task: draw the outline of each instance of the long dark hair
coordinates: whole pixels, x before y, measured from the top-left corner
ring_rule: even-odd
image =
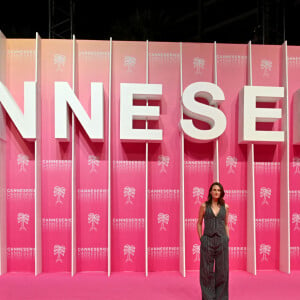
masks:
[[[206,202],[207,205],[211,205],[212,203],[212,198],[211,193],[213,186],[218,185],[221,191],[220,199],[219,197],[218,201],[218,204],[223,206],[224,205],[225,205],[224,195],[225,195],[224,189],[221,183],[217,182],[216,182],[212,183],[212,184],[209,189],[208,198]]]

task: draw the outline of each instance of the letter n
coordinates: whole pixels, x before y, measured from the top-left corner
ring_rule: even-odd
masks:
[[[69,130],[68,109],[68,105],[83,127],[89,137],[93,140],[102,141],[104,136],[103,123],[103,83],[97,82],[92,82],[91,85],[91,118],[90,118],[71,88],[67,82],[55,82],[55,138],[66,141],[69,139]]]

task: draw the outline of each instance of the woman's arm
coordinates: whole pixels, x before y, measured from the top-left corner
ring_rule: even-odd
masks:
[[[205,203],[202,203],[200,207],[198,220],[197,227],[197,228],[199,239],[202,237],[202,224],[205,211],[206,205]]]
[[[225,205],[226,212],[225,221],[225,227],[226,233],[229,239],[229,234],[228,219],[229,211],[229,207],[226,203]]]

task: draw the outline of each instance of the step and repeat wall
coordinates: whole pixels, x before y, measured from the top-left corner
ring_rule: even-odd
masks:
[[[249,45],[146,42],[61,40],[40,39],[38,49],[35,39],[3,39],[2,80],[20,109],[24,111],[24,81],[37,81],[39,105],[41,154],[40,158],[41,202],[40,234],[41,244],[41,268],[43,272],[71,272],[72,250],[77,271],[110,271],[145,271],[145,253],[146,249],[149,271],[168,271],[180,269],[181,242],[180,238],[181,158],[181,94],[193,82],[208,82],[217,84],[224,93],[225,99],[219,107],[227,119],[226,130],[218,139],[219,178],[225,189],[225,199],[230,208],[229,217],[230,241],[229,246],[230,270],[247,268],[247,145],[238,143],[239,119],[239,93],[249,82]],[[4,112],[6,137],[2,139],[5,157],[6,184],[6,255],[8,272],[35,272],[35,175],[36,155],[35,142],[23,138],[8,114]],[[281,143],[268,145],[254,145],[256,260],[257,269],[279,269],[280,235]],[[200,244],[197,233],[197,220],[200,204],[207,199],[208,189],[214,178],[214,157],[216,149],[213,141],[196,143],[184,138],[184,228],[185,238],[183,246],[186,270],[198,270],[200,261]],[[160,106],[160,118],[156,121],[133,120],[133,128],[163,129],[163,140],[149,144],[146,157],[146,142],[125,142],[120,139],[120,83],[145,83],[162,85],[162,95],[159,101],[149,101],[149,106]],[[104,141],[92,141],[76,117],[72,123],[72,113],[69,109],[69,142],[55,139],[55,82],[67,82],[73,90],[87,114],[91,115],[91,82],[103,82]],[[290,174],[290,261],[292,270],[300,269],[300,147],[293,144],[293,96],[300,87],[300,48],[288,46],[288,101],[290,105]],[[251,45],[252,86],[282,86],[282,46]],[[75,235],[72,243],[72,179],[76,184]],[[281,130],[281,123],[257,123],[257,130]],[[194,125],[205,130],[211,127],[204,122],[194,120]],[[72,162],[72,138],[77,158]],[[273,108],[273,104],[256,104],[260,107]],[[145,204],[146,190],[148,199],[147,217]],[[135,102],[134,105],[146,105],[146,101]]]

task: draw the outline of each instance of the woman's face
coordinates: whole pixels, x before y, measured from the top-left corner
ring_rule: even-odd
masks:
[[[213,185],[213,186],[210,193],[213,199],[219,199],[221,195],[221,188],[217,185]]]

